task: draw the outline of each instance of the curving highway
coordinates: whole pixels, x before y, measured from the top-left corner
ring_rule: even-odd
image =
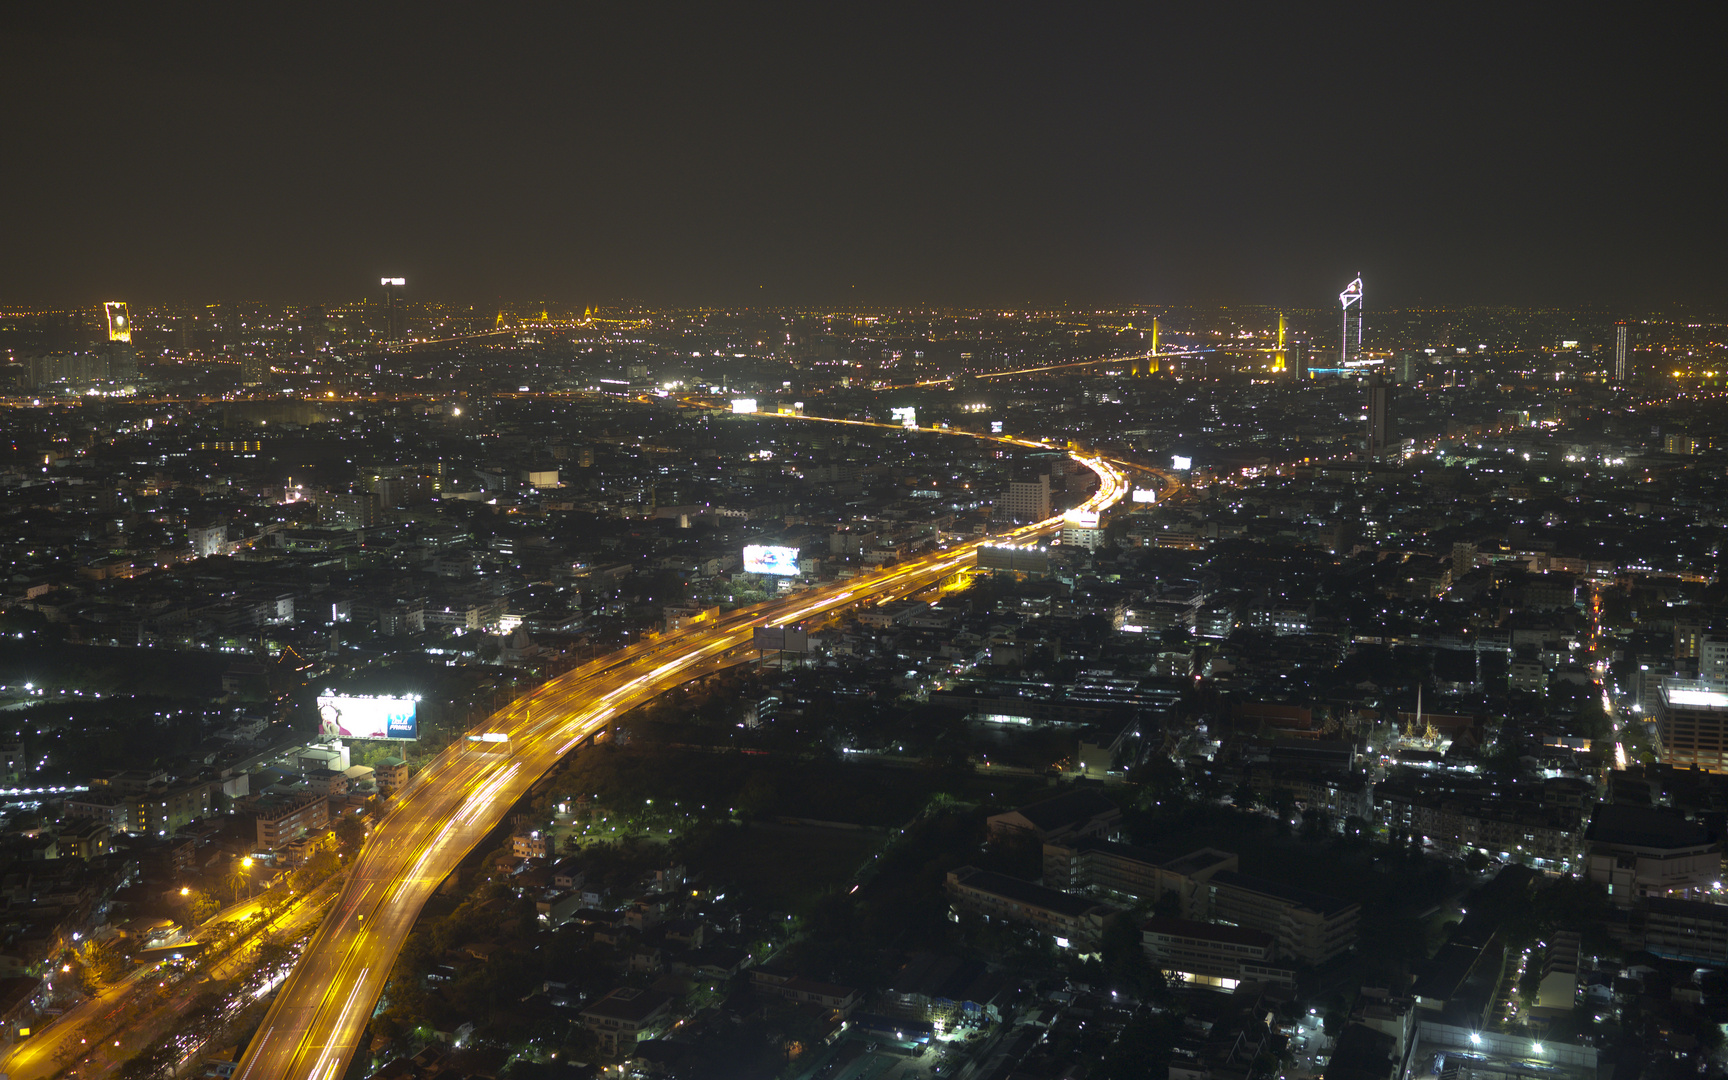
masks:
[[[887,569],[734,612],[714,622],[672,632],[613,653],[545,683],[489,719],[485,732],[508,741],[458,743],[439,755],[400,796],[369,839],[334,907],[279,993],[235,1074],[240,1080],[332,1080],[343,1075],[408,934],[432,891],[562,756],[604,730],[613,718],[684,682],[737,661],[758,627],[792,624],[862,604],[879,603],[921,592],[974,561],[980,541],[931,552]],[[1099,490],[1078,509],[1102,511],[1127,496],[1125,473],[1104,459],[1072,455],[1099,476]],[[1055,517],[992,540],[1022,542],[1049,535],[1062,523]]]

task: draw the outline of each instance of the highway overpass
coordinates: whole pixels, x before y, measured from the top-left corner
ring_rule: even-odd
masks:
[[[497,753],[496,745],[458,741],[419,774],[368,838],[341,894],[292,975],[281,988],[235,1074],[241,1080],[331,1080],[344,1074],[407,936],[432,891],[561,757],[603,730],[616,717],[689,680],[736,661],[738,651],[750,649],[754,629],[822,617],[850,607],[901,598],[922,591],[974,562],[981,541],[945,548],[851,580],[800,592],[789,598],[732,612],[720,619],[616,651],[543,684],[489,719],[483,730],[509,737],[510,753]],[[1099,489],[1079,510],[1102,510],[1123,499],[1130,488],[1123,471],[1103,459],[1073,455],[1099,476]],[[1015,530],[992,541],[1022,542],[1048,536],[1061,526],[1060,517]],[[1022,447],[1043,445],[1004,439]]]

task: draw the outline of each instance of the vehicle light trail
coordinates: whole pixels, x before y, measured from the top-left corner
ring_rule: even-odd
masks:
[[[861,604],[906,598],[938,585],[975,557],[984,540],[976,540],[916,557],[889,569],[801,592],[795,597],[736,610],[711,623],[697,623],[591,661],[543,684],[487,719],[473,732],[503,735],[507,742],[457,743],[424,768],[373,831],[346,884],[336,912],[321,926],[274,1000],[238,1071],[245,1080],[300,1080],[340,1075],[353,1053],[400,950],[426,900],[451,871],[562,756],[599,733],[615,717],[718,665],[746,658],[754,630],[832,614]],[[1098,476],[1098,491],[1076,509],[1101,512],[1126,495],[1126,471],[1105,460],[1073,455]],[[997,541],[1024,542],[1049,536],[1063,526],[1059,517],[1009,531]],[[1025,446],[1043,446],[1023,440],[999,440]]]

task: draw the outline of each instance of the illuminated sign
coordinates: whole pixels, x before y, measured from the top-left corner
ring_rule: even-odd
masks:
[[[399,277],[387,277],[379,279],[382,286],[391,286],[400,287],[405,286],[405,278]]]
[[[328,693],[317,697],[321,737],[346,737],[366,739],[408,741],[417,739],[417,696],[403,698],[350,696]]]
[[[108,340],[112,342],[130,342],[131,328],[126,302],[106,302],[104,308]]]
[[[1173,455],[1172,460],[1172,467],[1178,471],[1186,471],[1192,469],[1192,458],[1187,456]]]
[[[1003,431],[1003,421],[991,421],[990,428],[992,434],[1001,434]]]
[[[1065,516],[1065,522],[1070,525],[1081,528],[1098,528],[1100,519],[1098,511],[1078,510],[1071,510]]]
[[[906,428],[917,428],[916,407],[907,407],[891,408],[891,417]]]
[[[798,559],[799,549],[791,547],[758,545],[748,545],[743,548],[743,568],[746,572],[788,577],[799,576]]]
[[[1132,490],[1131,501],[1137,503],[1155,503],[1157,495],[1156,489],[1146,488],[1136,488]]]
[[[733,413],[738,414],[754,414],[757,410],[757,400],[753,398],[739,398],[731,400],[730,406]]]

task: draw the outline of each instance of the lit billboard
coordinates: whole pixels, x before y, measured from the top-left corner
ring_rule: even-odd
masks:
[[[743,567],[746,572],[789,577],[799,576],[798,557],[799,549],[792,547],[756,545],[748,545],[743,548]]]
[[[731,411],[735,414],[753,414],[757,412],[758,404],[755,398],[737,398],[730,401]]]
[[[899,422],[905,428],[917,428],[916,407],[908,407],[896,407],[890,409],[892,419]]]
[[[385,740],[410,741],[417,739],[417,697],[373,697],[327,694],[317,697],[321,736]]]
[[[1152,488],[1136,488],[1132,490],[1131,501],[1137,503],[1155,503],[1157,499],[1157,490]]]
[[[1178,471],[1186,471],[1192,469],[1192,458],[1188,456],[1177,455],[1173,455],[1172,460],[1173,468]]]

